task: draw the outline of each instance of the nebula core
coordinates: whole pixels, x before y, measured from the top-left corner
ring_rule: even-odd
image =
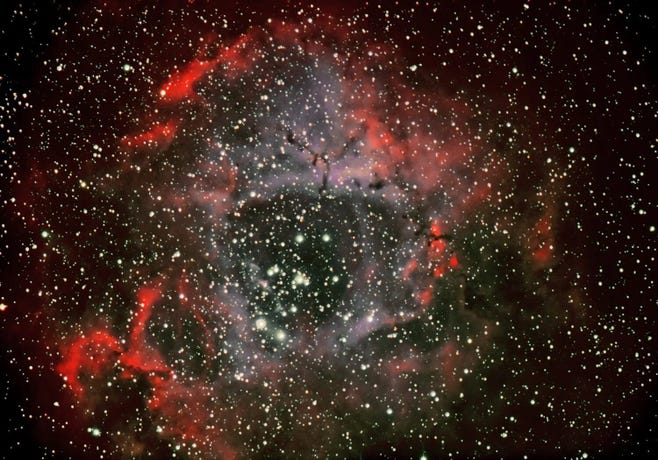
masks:
[[[3,396],[10,428],[3,452],[8,458],[110,458],[271,459],[300,458],[600,458],[623,453],[640,457],[655,455],[655,227],[656,115],[654,50],[642,40],[655,34],[655,17],[639,8],[531,2],[479,5],[470,2],[270,4],[190,1],[138,2],[95,1],[10,8],[2,32],[13,67],[4,74],[3,220],[1,305]]]

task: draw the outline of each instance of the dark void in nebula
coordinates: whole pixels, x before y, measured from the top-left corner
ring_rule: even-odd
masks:
[[[466,2],[244,5],[210,2],[90,2],[6,6],[2,122],[7,141],[3,151],[2,286],[0,290],[4,410],[10,427],[3,454],[8,458],[302,459],[307,458],[600,458],[623,453],[641,458],[655,453],[656,209],[651,193],[656,165],[655,53],[643,39],[655,35],[654,16],[636,7],[537,2],[476,5]]]

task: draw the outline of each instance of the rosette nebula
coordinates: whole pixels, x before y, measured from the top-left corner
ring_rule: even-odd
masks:
[[[655,249],[655,201],[650,194],[656,165],[654,51],[643,41],[654,34],[653,15],[638,8],[524,2],[476,7],[469,3],[229,5],[225,2],[93,2],[75,5],[15,6],[8,16],[6,58],[16,63],[4,78],[3,126],[9,141],[4,151],[2,324],[3,332],[3,395],[10,431],[5,454],[12,458],[188,458],[193,459],[599,457],[629,452],[641,457],[655,452]]]

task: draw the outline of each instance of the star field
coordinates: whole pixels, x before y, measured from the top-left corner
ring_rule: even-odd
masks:
[[[537,2],[474,5],[468,2],[278,3],[267,5],[192,0],[154,2],[82,2],[5,5],[0,129],[3,133],[0,317],[3,376],[0,388],[8,427],[4,458],[110,458],[255,459],[317,458],[604,458],[625,455],[643,459],[655,454],[656,210],[653,189],[656,153],[654,14],[639,5]]]

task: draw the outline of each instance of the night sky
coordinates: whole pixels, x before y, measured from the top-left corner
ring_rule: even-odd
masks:
[[[657,13],[641,2],[545,1],[345,2],[95,1],[3,2],[1,7],[0,196],[0,402],[5,426],[0,451],[3,458],[76,459],[242,459],[651,458],[658,454],[656,250],[657,246]]]

